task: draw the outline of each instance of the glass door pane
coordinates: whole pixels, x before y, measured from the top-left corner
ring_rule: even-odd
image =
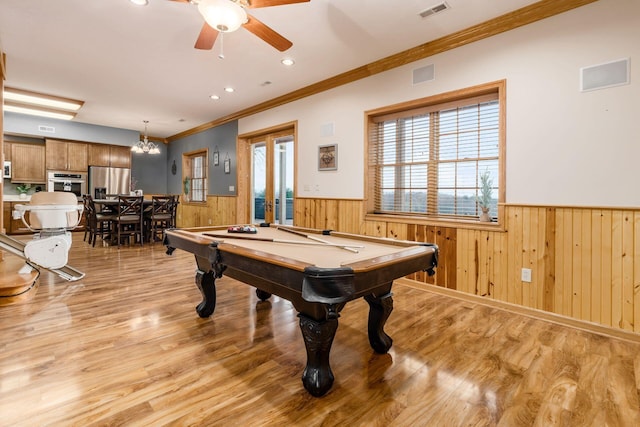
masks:
[[[266,185],[267,167],[266,144],[264,143],[251,144],[251,156],[252,160],[251,179],[251,216],[253,224],[265,222],[266,206]]]
[[[261,136],[251,141],[251,181],[250,206],[252,223],[257,224],[261,222],[293,225],[294,166],[294,154],[295,146],[294,135],[288,131]]]
[[[275,223],[293,225],[293,205],[294,183],[294,149],[293,136],[287,136],[275,139],[274,155],[273,159],[274,171],[274,197]]]

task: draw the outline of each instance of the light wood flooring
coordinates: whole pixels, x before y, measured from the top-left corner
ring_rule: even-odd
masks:
[[[69,283],[43,271],[36,295],[28,302],[0,307],[0,426],[446,426],[639,426],[640,343],[602,336],[402,284],[394,285],[394,309],[385,329],[395,341],[388,355],[376,355],[369,346],[366,331],[368,305],[361,300],[348,303],[343,311],[331,354],[331,364],[336,380],[328,395],[315,399],[304,390],[300,379],[306,356],[295,310],[288,301],[275,297],[269,302],[259,302],[252,287],[227,278],[218,281],[218,306],[212,318],[200,319],[194,309],[201,297],[193,281],[195,264],[190,254],[178,251],[167,257],[161,244],[116,248],[87,245],[76,232],[69,264],[87,273],[85,280]]]

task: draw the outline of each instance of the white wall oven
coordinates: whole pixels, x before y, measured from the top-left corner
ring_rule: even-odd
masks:
[[[87,173],[74,173],[59,171],[48,171],[47,176],[47,191],[51,192],[53,191],[68,192],[72,192],[78,197],[80,197],[87,192]]]

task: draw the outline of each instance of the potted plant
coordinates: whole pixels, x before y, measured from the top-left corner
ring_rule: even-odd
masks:
[[[183,190],[185,197],[186,201],[189,201],[189,198],[191,186],[191,180],[188,176],[184,178],[183,183]]]
[[[492,220],[489,214],[490,207],[492,199],[492,187],[493,181],[488,170],[487,170],[482,174],[480,176],[480,193],[477,198],[477,202],[482,212],[478,219],[482,222],[491,222]]]
[[[25,184],[19,184],[16,186],[16,190],[18,193],[20,198],[22,199],[26,199],[27,194],[31,187],[31,184],[27,183],[23,183]]]

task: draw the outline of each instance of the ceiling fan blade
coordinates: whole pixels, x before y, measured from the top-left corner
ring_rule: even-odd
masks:
[[[285,38],[274,30],[252,16],[248,16],[248,20],[247,23],[243,24],[243,27],[269,44],[278,50],[284,52],[292,46],[292,42]]]
[[[194,46],[197,49],[205,50],[209,50],[213,48],[216,39],[219,32],[210,26],[205,22],[203,26],[196,42]]]
[[[258,8],[274,6],[285,5],[299,3],[309,2],[311,0],[249,0],[249,4],[248,8]]]

